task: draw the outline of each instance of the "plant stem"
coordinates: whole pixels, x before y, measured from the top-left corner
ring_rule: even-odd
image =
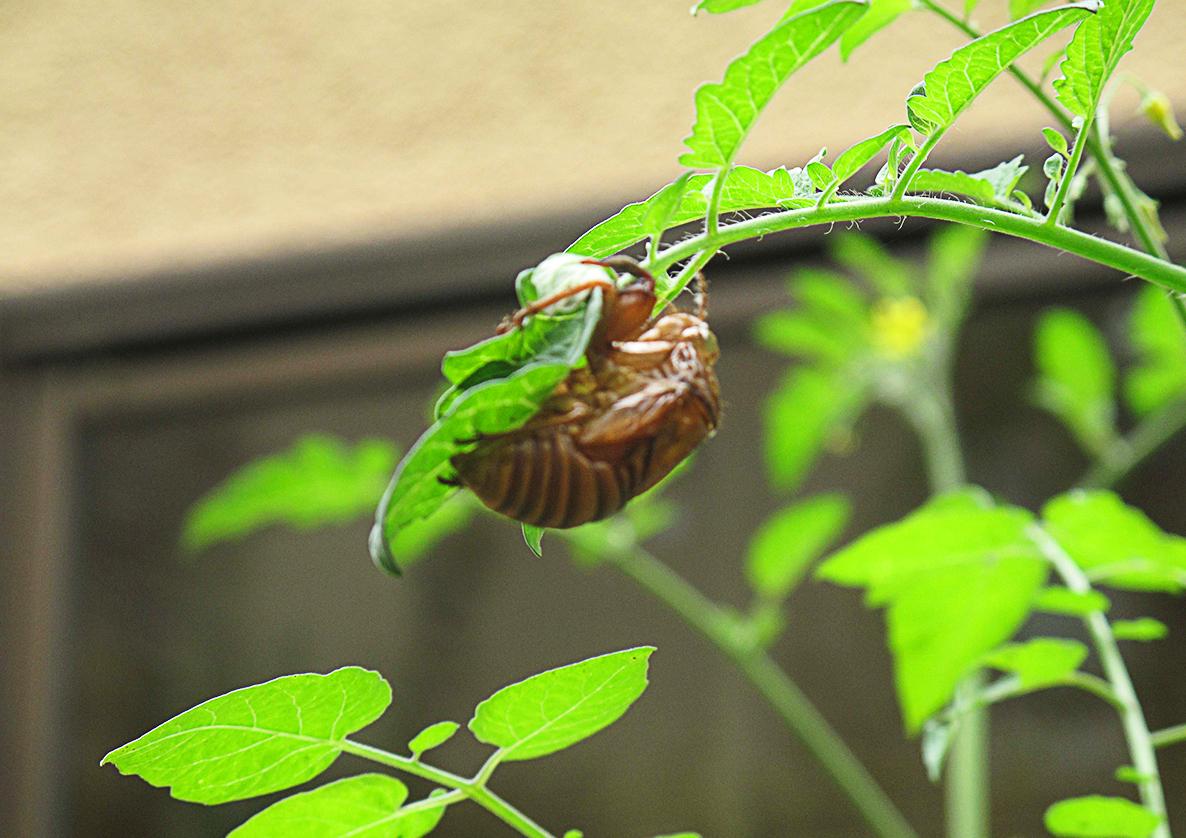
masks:
[[[705,232],[709,235],[715,234],[719,228],[720,205],[726,178],[732,165],[727,164],[718,171],[713,181],[712,189],[706,206],[705,225]]]
[[[752,638],[737,630],[737,623],[684,579],[643,548],[637,547],[609,559],[613,565],[673,610],[692,627],[716,645],[742,672],[775,709],[791,731],[797,735],[851,800],[876,834],[885,838],[916,838],[916,834],[888,797],[827,721],[795,683]]]
[[[342,742],[342,751],[406,772],[445,787],[453,789],[470,799],[528,838],[555,838],[551,834],[485,786],[485,778],[471,780],[425,764],[417,760],[348,739]]]
[[[1132,765],[1141,778],[1138,788],[1143,805],[1162,820],[1153,834],[1151,838],[1170,838],[1164,795],[1154,749],[1155,745],[1144,717],[1143,711],[1114,637],[1110,623],[1102,611],[1094,611],[1084,617],[1084,623],[1091,637],[1105,674],[1119,703],[1122,723]],[[1071,591],[1087,593],[1092,590],[1090,582],[1082,570],[1054,539],[1039,526],[1031,528],[1031,537]]]
[[[899,176],[892,194],[892,200],[901,200],[905,195],[910,183],[928,157],[930,153],[937,145],[946,132],[946,128],[930,135],[921,148],[912,157],[906,168]]]
[[[867,198],[815,207],[790,210],[745,220],[722,227],[717,234],[695,236],[665,249],[649,267],[653,270],[662,270],[707,248],[719,248],[732,243],[790,229],[884,217],[919,217],[959,223],[1039,243],[1072,253],[1090,261],[1139,277],[1173,291],[1186,294],[1186,268],[1122,245],[1063,226],[1049,226],[1039,219],[966,203],[939,198],[910,196],[903,198]]]
[[[1096,163],[1099,174],[1120,201],[1133,235],[1145,251],[1162,259],[1167,259],[1167,252],[1162,241],[1139,209],[1137,196],[1133,194],[1131,180],[1120,175],[1118,163],[1110,148],[1110,142],[1104,134],[1100,120],[1096,120],[1095,128],[1086,137],[1087,147]],[[1042,88],[1040,83],[1015,66],[1010,66],[1007,71],[1030,92],[1065,129],[1073,130],[1073,119]],[[981,32],[934,0],[915,0],[921,5],[949,23],[971,38],[981,37]],[[1172,298],[1176,310],[1186,329],[1186,300],[1175,294]]]
[[[1054,201],[1048,209],[1045,222],[1052,225],[1058,224],[1060,215],[1071,189],[1074,176],[1082,160],[1092,126],[1093,120],[1089,117],[1083,121],[1076,135],[1070,158],[1059,184]]]
[[[987,706],[973,700],[984,688],[986,679],[983,671],[975,671],[959,686],[955,704],[968,707],[961,715],[947,768],[945,791],[945,809],[947,833],[952,838],[987,838],[990,832],[988,755],[989,735],[989,714]],[[966,483],[965,470],[951,396],[951,347],[954,343],[954,326],[951,335],[943,337],[943,349],[930,363],[922,392],[910,393],[897,406],[913,424],[921,439],[932,493],[939,494],[953,490]]]
[[[1136,425],[1132,431],[1106,450],[1099,460],[1094,463],[1078,484],[1081,488],[1102,488],[1112,486],[1143,462],[1169,440],[1186,427],[1186,399],[1181,399],[1158,410]]]
[[[1186,740],[1186,724],[1180,724],[1175,726],[1151,733],[1151,739],[1152,743],[1155,748],[1160,748],[1175,744]]]

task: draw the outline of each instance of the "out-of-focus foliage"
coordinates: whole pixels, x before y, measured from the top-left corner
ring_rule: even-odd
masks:
[[[1047,312],[1039,322],[1035,338],[1035,356],[1039,374],[1034,387],[1034,397],[1038,404],[1063,421],[1087,450],[1098,454],[1114,441],[1117,433],[1115,425],[1115,386],[1116,372],[1104,338],[1090,321],[1076,312],[1061,309]]]
[[[269,526],[286,525],[305,530],[346,523],[370,514],[377,504],[398,457],[398,448],[388,440],[368,439],[353,446],[337,438],[319,434],[300,438],[289,451],[262,458],[240,469],[193,506],[187,517],[182,542],[189,550],[200,551],[220,543],[245,537]],[[474,504],[463,495],[450,499],[428,517],[403,528],[391,542],[391,551],[404,568],[423,557],[437,541],[465,525],[473,514]]]
[[[1045,814],[1045,826],[1052,834],[1061,838],[1148,838],[1161,822],[1160,818],[1138,804],[1123,798],[1093,795],[1065,800],[1052,805]]]
[[[1130,338],[1136,356],[1125,383],[1125,393],[1129,407],[1138,415],[1146,415],[1172,402],[1186,398],[1186,331],[1166,293],[1153,287],[1146,287],[1138,293],[1130,319]]]
[[[941,227],[931,240],[925,272],[892,256],[872,238],[856,234],[835,234],[830,240],[833,258],[860,279],[860,283],[838,272],[816,268],[799,269],[787,283],[796,307],[767,313],[755,323],[755,339],[766,348],[802,361],[785,375],[768,399],[764,409],[767,471],[774,487],[791,492],[801,484],[824,449],[843,451],[849,446],[854,424],[871,402],[878,401],[898,407],[916,398],[915,387],[927,388],[934,367],[944,365],[965,313],[971,284],[983,253],[984,235],[967,227]]]
[[[202,550],[219,543],[244,537],[264,527],[279,524],[308,529],[352,521],[375,504],[398,457],[396,447],[388,441],[376,439],[364,440],[353,446],[326,435],[310,435],[297,441],[290,450],[258,460],[241,469],[193,505],[187,516],[182,537],[184,545],[191,550]]]
[[[778,511],[759,528],[750,541],[746,565],[746,576],[751,588],[761,598],[778,601],[787,596],[806,573],[811,562],[815,561],[839,537],[850,515],[850,505],[844,496],[834,494],[818,496],[794,503]]]
[[[950,701],[957,685],[985,654],[1010,638],[1028,617],[1035,596],[1049,574],[1040,552],[1025,533],[1033,517],[1022,509],[995,505],[981,492],[963,492],[938,498],[901,521],[878,528],[833,555],[820,566],[818,576],[835,583],[865,588],[869,606],[887,608],[889,643],[894,654],[896,681],[907,730],[917,732],[925,721]]]

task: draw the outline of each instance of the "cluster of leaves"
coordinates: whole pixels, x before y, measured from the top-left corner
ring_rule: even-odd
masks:
[[[1133,354],[1122,379],[1104,336],[1090,320],[1071,309],[1053,309],[1044,314],[1035,332],[1035,364],[1038,372],[1033,388],[1034,401],[1062,421],[1086,451],[1098,457],[1125,444],[1118,427],[1122,392],[1124,404],[1133,415],[1147,420],[1162,412],[1180,410],[1186,402],[1186,336],[1172,301],[1157,288],[1147,287],[1139,291],[1129,319],[1128,335]]]
[[[853,425],[868,405],[877,400],[900,408],[930,397],[934,366],[944,366],[964,315],[986,238],[978,230],[953,226],[941,228],[931,239],[927,266],[921,277],[914,268],[889,254],[872,238],[853,233],[830,237],[833,258],[862,280],[863,290],[846,275],[819,268],[797,269],[787,284],[797,306],[765,315],[756,323],[755,336],[760,345],[803,362],[790,368],[767,401],[765,410],[768,475],[773,486],[789,491],[798,487],[826,446],[838,451],[848,447]]]
[[[329,673],[286,676],[213,698],[169,720],[104,757],[103,762],[158,787],[168,787],[177,799],[209,805],[251,798],[296,787],[319,776],[345,751],[423,778],[439,786],[421,800],[410,802],[406,784],[386,774],[364,773],[286,797],[262,810],[230,833],[237,838],[278,835],[327,837],[365,834],[398,838],[418,838],[433,831],[450,805],[470,798],[501,817],[519,814],[485,788],[490,776],[499,763],[536,759],[573,746],[618,720],[645,691],[651,647],[640,647],[604,655],[544,672],[499,690],[478,705],[467,727],[476,740],[496,749],[477,777],[466,779],[423,763],[423,755],[451,740],[461,727],[451,720],[434,723],[409,740],[407,756],[389,753],[347,738],[380,718],[391,702],[392,688],[377,672],[350,666]],[[569,830],[565,838],[579,838],[579,831]]]
[[[895,681],[908,733],[924,732],[923,753],[932,776],[937,778],[947,748],[969,705],[983,705],[1048,687],[1092,685],[1092,677],[1078,670],[1088,655],[1087,647],[1075,640],[1041,637],[1018,643],[1010,642],[1034,611],[1081,617],[1105,613],[1111,605],[1102,594],[1049,585],[1049,538],[1096,584],[1117,589],[1179,593],[1186,589],[1186,539],[1163,532],[1142,513],[1108,491],[1073,492],[1048,502],[1039,518],[1023,509],[996,502],[983,490],[969,489],[938,497],[904,519],[868,533],[826,559],[816,573],[821,579],[865,589],[868,605],[886,610],[889,646],[895,662]],[[1131,801],[1102,797],[1057,803],[1048,815],[1047,824],[1056,835],[1149,835],[1160,819]],[[1112,631],[1117,639],[1152,640],[1165,636],[1165,626],[1150,617],[1114,622]],[[1008,673],[975,696],[957,698],[957,688],[971,673],[985,666]],[[1123,814],[1127,828],[1106,832],[1073,831],[1076,819],[1088,824],[1105,811],[1107,824]]]

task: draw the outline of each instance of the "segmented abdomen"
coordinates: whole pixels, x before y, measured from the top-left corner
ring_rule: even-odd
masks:
[[[620,510],[644,485],[655,439],[640,440],[624,457],[613,463],[592,459],[578,449],[571,434],[559,427],[483,442],[472,452],[455,456],[452,461],[460,479],[491,509],[521,522],[549,528],[568,528],[604,518]]]

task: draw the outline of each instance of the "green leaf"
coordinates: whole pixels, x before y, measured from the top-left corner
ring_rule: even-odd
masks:
[[[1059,586],[1051,586],[1040,591],[1034,601],[1034,610],[1055,614],[1082,617],[1095,612],[1107,612],[1111,605],[1109,599],[1099,591],[1092,590],[1080,592]]]
[[[857,143],[839,155],[831,168],[837,182],[843,184],[876,156],[896,138],[908,144],[912,144],[912,140],[909,125],[893,125],[881,133]],[[907,7],[910,0],[906,0]]]
[[[844,275],[816,268],[805,268],[795,271],[788,283],[790,293],[804,311],[810,312],[813,317],[855,337],[855,342],[864,342],[867,337],[864,333],[868,327],[869,306],[864,295],[854,287],[854,283]]]
[[[850,359],[863,345],[860,334],[836,329],[834,324],[808,310],[779,310],[760,316],[754,323],[754,337],[760,345],[768,349],[794,357],[812,359],[833,364],[840,364]]]
[[[683,832],[655,836],[655,838],[702,838],[701,834],[696,832],[685,831]]]
[[[987,506],[981,494],[962,492],[931,503],[901,521],[876,529],[832,556],[819,569],[816,575],[841,585],[866,587],[868,604],[888,607],[889,645],[894,655],[897,688],[907,729],[915,733],[924,721],[949,702],[959,682],[974,668],[984,654],[1010,638],[1027,618],[1034,596],[1048,576],[1044,560],[1025,532],[1033,520],[1026,510]]]
[[[1053,81],[1058,100],[1073,114],[1082,118],[1094,117],[1106,85],[1122,57],[1132,48],[1133,40],[1153,9],[1154,0],[1108,0],[1099,11],[1078,28],[1067,49],[1067,56],[1060,65],[1062,77]]]
[[[912,8],[912,0],[869,0],[869,11],[845,31],[840,40],[840,53],[845,62],[857,48],[875,34],[892,23],[902,14]]]
[[[767,400],[764,409],[766,463],[771,483],[778,489],[791,491],[798,487],[831,437],[857,417],[867,401],[867,383],[859,377],[840,371],[825,371],[808,367],[791,369]]]
[[[989,236],[979,229],[964,225],[949,224],[942,227],[930,238],[927,269],[926,301],[936,320],[949,328],[954,328],[963,318],[971,295],[972,283],[980,267]]]
[[[1062,421],[1088,451],[1101,453],[1116,436],[1114,391],[1116,372],[1104,338],[1089,320],[1076,312],[1065,309],[1056,309],[1045,313],[1039,322],[1035,336],[1035,358],[1039,373],[1033,391],[1037,403]]]
[[[647,204],[642,220],[643,228],[649,236],[661,236],[667,229],[676,224],[677,213],[687,193],[690,180],[693,176],[693,172],[685,172],[674,181],[659,190]]]
[[[419,759],[422,754],[438,747],[450,740],[460,728],[459,724],[451,721],[441,721],[428,726],[415,736],[408,744],[408,748],[414,759]]]
[[[1139,291],[1130,318],[1129,333],[1137,358],[1125,381],[1125,395],[1130,408],[1139,415],[1146,415],[1179,399],[1186,398],[1186,334],[1169,298],[1163,290],[1147,285]]]
[[[579,830],[573,829],[565,831],[563,838],[584,838],[584,833]]]
[[[1086,658],[1088,651],[1085,645],[1077,641],[1058,638],[1036,638],[1022,643],[1005,645],[985,656],[984,663],[996,669],[1016,674],[1023,689],[1034,690],[1064,682],[1067,676],[1074,672]]]
[[[545,528],[527,524],[522,524],[522,531],[524,540],[531,551],[538,557],[542,557],[542,538],[546,530]]]
[[[1116,494],[1106,491],[1075,491],[1051,500],[1043,509],[1044,527],[1089,577],[1101,584],[1115,588],[1142,591],[1180,592],[1186,588],[1186,539],[1166,534],[1141,511],[1126,505]]]
[[[1009,11],[1011,19],[1016,20],[1026,16],[1032,13],[1040,7],[1049,2],[1049,0],[1009,0]]]
[[[921,91],[911,94],[906,103],[911,124],[922,134],[933,135],[946,131],[958,117],[995,78],[1023,54],[1055,33],[1086,16],[1094,3],[1078,3],[1039,13],[1007,25],[966,44],[925,75]]]
[[[892,256],[886,248],[873,237],[856,233],[841,233],[830,237],[831,254],[838,263],[866,279],[874,290],[886,297],[914,295],[916,291],[915,267]]]
[[[1147,809],[1127,799],[1094,795],[1064,800],[1052,805],[1045,813],[1045,826],[1052,834],[1061,838],[1148,838],[1161,823],[1161,819]]]
[[[332,782],[314,790],[290,796],[261,811],[230,833],[228,838],[272,838],[279,835],[288,838],[345,838],[349,836],[370,836],[374,838],[419,838],[431,831],[444,814],[445,806],[414,810],[401,815],[400,807],[408,796],[408,788],[397,779],[381,774],[365,774]],[[427,818],[431,825],[422,822]]]
[[[185,547],[195,551],[242,537],[274,524],[287,524],[303,530],[351,521],[374,506],[397,458],[395,447],[389,441],[374,439],[361,441],[354,447],[328,436],[312,435],[298,440],[290,450],[258,460],[242,468],[195,504],[187,515],[182,539]]]
[[[1012,196],[1021,177],[1028,171],[1028,166],[1022,165],[1023,155],[1018,156],[991,169],[969,174],[960,170],[951,171],[930,169],[920,169],[911,180],[908,193],[953,193],[971,198],[979,203],[992,206],[1008,201]]]
[[[1145,773],[1139,772],[1133,767],[1129,765],[1124,765],[1117,768],[1114,774],[1115,779],[1121,782],[1136,784],[1140,784],[1148,781],[1153,775]]]
[[[371,556],[380,567],[392,573],[400,572],[390,544],[403,528],[434,513],[456,490],[437,479],[452,476],[451,457],[471,446],[475,437],[508,432],[527,422],[551,395],[557,385],[567,377],[571,367],[565,363],[545,362],[526,365],[505,378],[494,379],[467,390],[451,407],[449,413],[436,421],[421,437],[400,463],[377,512],[370,539]]]
[[[806,167],[807,173],[815,187],[821,192],[827,189],[835,179],[829,167],[817,159],[809,162]]]
[[[815,189],[802,169],[777,168],[767,172],[744,166],[735,166],[728,171],[722,192],[720,209],[722,213],[778,207],[808,206],[814,202]],[[614,215],[589,230],[567,249],[572,252],[599,258],[619,252],[651,236],[647,216],[668,187],[664,187],[646,200],[628,205]],[[680,203],[667,221],[668,226],[676,226],[703,218],[708,207],[704,190],[710,186],[715,175],[698,174],[688,178]]]
[[[318,775],[337,759],[344,738],[375,721],[391,702],[391,688],[378,673],[357,667],[345,667],[326,674],[302,674],[283,677],[213,698],[173,718],[105,756],[100,764],[112,763],[124,774],[138,775],[155,787],[169,786],[174,798],[208,805],[252,797],[292,787]]]
[[[500,748],[508,761],[533,759],[564,749],[594,734],[620,718],[646,688],[648,661],[654,647],[639,647],[593,658],[536,675],[500,690],[478,706],[468,726],[479,741]]]
[[[783,21],[751,46],[746,54],[734,60],[727,69],[722,82],[703,85],[695,93],[696,120],[691,133],[684,141],[690,150],[680,157],[680,164],[690,168],[722,169],[729,166],[755,121],[782,84],[795,72],[825,50],[866,11],[866,3],[855,0],[835,0],[830,3]]]
[[[1069,151],[1067,141],[1064,135],[1055,129],[1047,127],[1042,129],[1043,135],[1051,149],[1063,156],[1065,158],[1069,158]]]
[[[1164,639],[1168,633],[1168,627],[1162,622],[1153,618],[1146,617],[1133,620],[1117,620],[1112,623],[1113,634],[1117,640],[1125,640],[1146,642]]]
[[[773,515],[756,532],[749,545],[746,568],[747,580],[756,594],[769,599],[780,599],[788,595],[806,572],[810,563],[816,559],[837,539],[847,522],[851,506],[842,495],[830,494],[807,499],[788,506]]]

